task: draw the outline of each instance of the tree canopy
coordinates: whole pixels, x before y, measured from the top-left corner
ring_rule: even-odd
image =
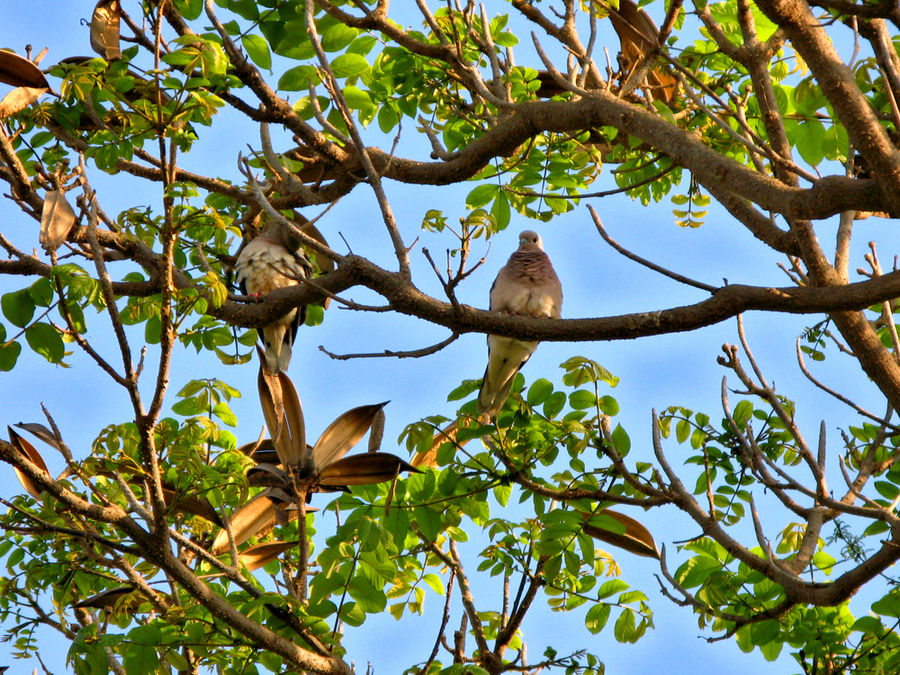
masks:
[[[900,471],[894,460],[900,437],[900,341],[893,314],[900,287],[893,250],[866,241],[889,236],[900,209],[900,6],[891,1],[781,0],[606,2],[600,0],[410,3],[362,0],[100,0],[83,32],[95,55],[46,56],[14,43],[0,53],[0,178],[17,213],[0,227],[0,370],[52,387],[63,366],[105,381],[118,398],[100,430],[69,429],[37,390],[16,391],[36,412],[25,423],[10,418],[0,457],[15,473],[23,494],[4,498],[0,616],[18,657],[42,652],[47,628],[66,639],[68,666],[80,673],[346,673],[362,671],[368,657],[347,646],[384,614],[396,618],[397,636],[415,631],[415,655],[394,673],[601,673],[608,645],[644,639],[658,602],[673,603],[712,640],[727,640],[804,673],[894,672],[900,668],[900,601],[890,569],[900,557]],[[379,357],[427,361],[471,332],[570,345],[561,376],[530,363],[496,417],[477,414],[475,399],[483,362],[459,364],[445,405],[384,439],[386,403],[365,398]],[[599,292],[600,262],[584,258],[588,239],[680,289],[610,316],[567,301],[561,320],[479,310],[464,299],[488,297],[480,273],[503,264],[521,228],[549,234],[578,216],[578,234],[548,253],[565,264],[565,297]],[[666,343],[726,321],[737,327],[717,358],[724,379],[702,412],[682,401],[647,400],[641,429],[627,423],[614,389],[622,372],[591,347],[619,340]],[[336,311],[358,352],[331,356],[354,360],[360,380],[350,396],[305,371],[299,342],[290,373],[271,374],[256,350],[260,328],[303,306],[306,333],[329,334]],[[234,286],[234,262],[247,241],[276,226],[304,249],[314,275],[259,298]],[[762,263],[748,281],[709,283],[707,270],[675,268],[663,242],[671,229],[692,242],[712,226],[748,234],[741,250],[711,246],[698,254],[710,262],[749,256]],[[796,371],[769,373],[744,329],[744,313],[802,316],[806,327],[783,346],[797,355]],[[607,199],[632,199],[658,222],[639,252],[627,249],[604,226]],[[577,647],[559,650],[553,635],[528,634],[528,619],[546,608],[567,617]],[[440,337],[418,349],[372,343],[384,315],[404,320],[394,334]],[[624,560],[653,559],[659,586],[632,587]],[[841,405],[818,424],[818,399],[796,397],[801,377]],[[690,523],[691,538],[675,541],[653,513]],[[239,396],[266,422],[263,436],[233,410]],[[859,403],[855,386],[828,379],[839,367],[875,392]],[[366,198],[352,223],[332,218],[336,203]],[[300,401],[339,404],[310,418]],[[392,405],[418,396],[415,390],[397,386]],[[15,36],[37,45],[46,35]],[[90,396],[68,395],[75,408]]]

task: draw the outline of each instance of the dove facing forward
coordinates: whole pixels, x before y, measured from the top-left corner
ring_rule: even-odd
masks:
[[[248,243],[239,254],[235,266],[236,278],[244,294],[249,295],[266,294],[276,289],[296,285],[312,275],[312,264],[300,246],[300,237],[288,226],[282,223],[272,223],[263,232]],[[274,374],[286,371],[291,358],[292,344],[299,326],[306,319],[306,307],[294,308],[283,316],[262,328],[261,335],[265,351],[267,369]]]
[[[519,235],[519,246],[499,273],[490,290],[490,311],[526,316],[559,318],[561,314],[562,296],[561,285],[548,256],[544,251],[541,238],[535,231],[526,230]],[[516,374],[536,349],[538,342],[488,334],[488,363],[477,402],[478,413],[495,417],[502,407],[508,395]]]

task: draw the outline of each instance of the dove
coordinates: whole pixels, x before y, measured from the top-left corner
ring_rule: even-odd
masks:
[[[561,285],[548,256],[543,250],[542,240],[536,232],[527,230],[520,234],[518,248],[499,272],[490,290],[490,311],[526,316],[559,318],[561,314],[562,296]],[[479,415],[486,414],[492,418],[500,411],[507,397],[516,374],[536,349],[538,342],[488,334],[488,363],[478,397],[477,408]]]
[[[299,284],[312,274],[312,264],[300,246],[300,238],[287,224],[273,223],[245,246],[239,254],[235,266],[236,279],[244,294],[257,296],[277,289]],[[291,358],[292,344],[298,328],[306,316],[306,307],[294,308],[283,316],[262,328],[261,335],[265,350],[265,359],[268,370],[274,374],[286,371]]]

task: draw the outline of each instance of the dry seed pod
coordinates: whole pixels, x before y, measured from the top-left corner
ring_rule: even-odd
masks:
[[[67,201],[63,192],[59,190],[48,190],[44,199],[41,216],[40,239],[41,246],[48,252],[56,250],[66,239],[76,221],[76,216],[74,211]]]
[[[50,90],[50,86],[44,75],[36,65],[27,59],[7,50],[0,50],[0,81],[15,87],[27,87]]]
[[[239,554],[239,558],[240,564],[246,567],[249,571],[253,571],[265,565],[274,560],[285,551],[298,545],[297,541],[288,542],[282,541],[274,541],[253,546],[246,549]]]
[[[231,520],[231,526],[236,545],[240,545],[257,534],[270,530],[277,523],[276,506],[273,500],[264,494],[260,494],[235,512]],[[217,535],[210,550],[216,556],[228,550],[229,544],[227,531],[223,528]]]
[[[90,24],[90,43],[93,50],[108,61],[119,59],[122,55],[119,46],[120,20],[121,8],[118,0],[101,0],[95,7]]]
[[[43,459],[36,449],[26,440],[8,426],[8,431],[11,444],[26,456],[35,465],[49,475],[48,469]],[[40,499],[41,491],[35,482],[18,468],[14,466],[13,468],[20,482],[28,493],[35,499]]]
[[[46,88],[18,87],[10,92],[0,100],[0,119],[10,116],[21,111],[37,101],[40,96],[50,90]]]
[[[400,471],[420,472],[410,464],[392,454],[380,452],[375,452],[345,457],[330,464],[321,471],[319,484],[330,487],[341,487],[345,486],[373,484],[391,480],[398,475]]]
[[[606,516],[615,520],[624,527],[624,532],[614,531],[606,528],[601,525],[585,523],[583,529],[585,533],[599,540],[639,555],[659,559],[659,554],[652,535],[647,528],[633,518],[609,509],[605,509],[594,516]]]
[[[344,413],[331,423],[328,428],[324,431],[313,448],[312,455],[313,465],[320,471],[339,459],[361,439],[373,424],[379,412],[387,402],[377,404],[361,406],[350,410]]]

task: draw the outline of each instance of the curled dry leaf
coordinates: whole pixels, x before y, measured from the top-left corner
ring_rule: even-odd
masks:
[[[590,517],[591,522],[586,522],[583,528],[585,533],[601,541],[623,549],[637,555],[659,559],[659,554],[652,535],[647,528],[633,518],[609,509],[606,509]],[[610,523],[608,519],[612,519],[615,523]]]
[[[40,239],[41,246],[48,252],[55,250],[64,242],[76,221],[76,214],[66,199],[64,192],[57,190],[48,190],[44,199],[41,216]]]
[[[33,63],[25,58],[7,50],[0,50],[0,81],[15,87],[26,87],[49,90],[50,86],[40,69]]]
[[[22,453],[35,465],[49,475],[48,469],[43,459],[36,449],[26,440],[8,426],[8,431],[11,444]],[[13,468],[20,482],[29,495],[36,499],[40,499],[41,491],[35,482],[18,468],[14,466]]]
[[[376,452],[349,456],[333,462],[323,469],[320,475],[320,484],[329,487],[342,487],[346,486],[372,484],[392,480],[400,471],[419,472],[415,467],[395,455],[381,452]]]
[[[119,46],[120,18],[121,8],[118,0],[101,0],[95,7],[90,24],[90,42],[92,49],[108,61],[118,59],[122,56]]]
[[[50,90],[46,88],[24,87],[17,87],[10,92],[0,100],[0,119],[10,116],[21,111],[37,101],[42,94],[46,93]]]
[[[332,422],[319,438],[312,451],[312,460],[316,470],[320,472],[332,463],[339,459],[361,439],[375,421],[378,413],[388,401],[377,404],[361,406],[347,411]]]

